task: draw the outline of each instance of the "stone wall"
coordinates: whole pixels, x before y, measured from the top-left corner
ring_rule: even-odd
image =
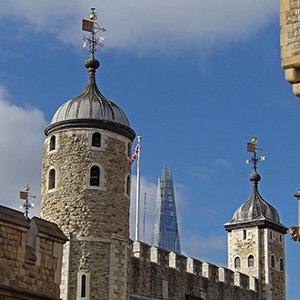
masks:
[[[271,295],[270,299],[275,299],[286,300],[285,273],[285,244],[284,235],[277,232],[271,229],[269,230],[265,229],[264,232],[268,237],[269,246],[266,255],[268,262],[269,275],[270,295]],[[274,268],[271,264],[271,258],[272,254],[274,257],[275,265]],[[284,268],[280,269],[280,258],[283,262],[283,267]]]
[[[244,273],[257,278],[260,278],[259,271],[259,228],[255,227],[244,227],[246,228],[233,230],[228,233],[228,265],[229,269]],[[248,266],[248,261],[249,255],[253,255],[254,259],[254,266],[250,268]],[[240,257],[240,265],[237,269],[234,262],[235,257]]]
[[[226,268],[220,267],[180,255],[147,245],[140,242],[134,242],[133,247],[133,255],[131,267],[131,300],[146,299],[170,299],[174,300],[191,299],[216,300],[248,300],[252,300],[259,299],[256,291],[258,283],[257,279],[248,276],[238,272],[234,272]]]
[[[285,300],[285,266],[280,271],[280,258],[285,265],[285,255],[284,234],[277,231],[271,228],[261,228],[257,226],[253,227],[249,227],[234,229],[228,232],[228,266],[231,270],[238,271],[258,279],[260,283],[258,288],[258,292],[260,299],[277,300]],[[275,258],[275,267],[271,267],[271,257],[273,254]],[[237,266],[235,265],[235,258],[239,258],[241,263]],[[249,260],[249,256],[253,256],[253,264],[251,265]]]
[[[2,206],[0,206],[0,299],[59,299],[59,290],[62,254],[62,245],[66,239],[56,225],[45,221],[38,218],[34,218],[28,223],[26,219],[22,213]]]
[[[280,0],[280,30],[281,50],[282,66],[285,70],[285,74],[286,80],[290,82],[293,86],[293,91],[296,96],[300,98],[300,2],[296,0]]]

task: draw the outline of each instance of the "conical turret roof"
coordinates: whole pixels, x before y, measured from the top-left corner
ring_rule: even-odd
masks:
[[[252,182],[253,186],[252,192],[248,200],[239,207],[235,212],[231,221],[225,224],[224,225],[225,229],[229,231],[232,229],[246,227],[258,226],[263,227],[272,227],[279,231],[286,232],[286,227],[280,223],[280,219],[279,214],[275,208],[263,199],[258,190],[258,183],[261,179],[261,176],[254,170],[250,177],[250,181]]]
[[[50,125],[45,130],[46,135],[59,128],[82,126],[85,127],[99,127],[99,128],[111,130],[126,136],[133,140],[135,133],[131,128],[127,117],[123,110],[113,102],[102,95],[97,86],[95,78],[95,74],[96,70],[100,65],[99,61],[92,56],[84,62],[89,73],[88,82],[81,94],[61,105],[54,115]]]

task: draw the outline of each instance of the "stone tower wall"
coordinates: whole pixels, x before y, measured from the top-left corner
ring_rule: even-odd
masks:
[[[131,141],[127,138],[109,131],[90,128],[77,128],[54,132],[45,139],[42,169],[42,204],[41,209],[42,215],[45,219],[55,221],[68,237],[69,239],[64,248],[61,292],[61,296],[64,300],[83,299],[129,299],[129,291],[127,287],[130,255],[129,242],[129,217],[130,197],[126,191],[127,177],[131,175],[130,156],[128,152],[128,144],[131,150]],[[90,168],[97,165],[100,169],[100,186],[90,186]],[[56,177],[55,188],[48,190],[49,171],[53,168],[55,169]],[[101,138],[101,147],[92,147],[92,134],[99,131]],[[81,275],[86,277],[86,296],[82,298],[80,289]],[[55,149],[50,151],[50,138],[54,133],[56,141]]]
[[[232,231],[228,233],[228,267],[232,270],[244,273],[257,278],[260,278],[259,271],[259,262],[258,258],[260,257],[259,248],[259,229],[256,227],[248,227],[248,228],[232,230]],[[254,266],[248,269],[248,261],[249,255],[254,255]],[[238,256],[240,259],[240,267],[235,268],[234,260]]]
[[[229,232],[228,233],[228,265],[231,270],[238,271],[258,279],[260,283],[258,290],[260,299],[277,300],[282,300],[286,299],[285,294],[285,269],[280,270],[280,260],[282,257],[284,265],[285,259],[284,235],[272,229],[266,228],[261,228],[257,227],[247,227],[240,229],[235,229]],[[254,259],[254,265],[249,267],[249,255],[253,255]],[[240,267],[236,267],[234,261],[236,257],[240,257]],[[275,268],[271,267],[271,257],[273,254],[275,258]]]
[[[285,244],[284,235],[281,233],[279,233],[272,229],[261,229],[261,244],[264,245],[262,248],[261,267],[262,265],[261,276],[265,283],[265,289],[268,299],[277,300],[286,300],[285,271]],[[275,264],[273,268],[271,263],[271,256],[274,255],[274,260]],[[281,270],[280,262],[281,258],[283,262],[283,267]],[[265,268],[265,270],[262,269]]]
[[[43,218],[54,221],[66,233],[72,233],[77,236],[108,238],[113,233],[129,238],[129,212],[130,198],[126,193],[126,177],[131,174],[130,165],[130,158],[127,154],[127,144],[132,142],[130,140],[117,134],[102,130],[82,129],[75,130],[64,130],[55,133],[56,139],[56,145],[55,150],[50,151],[50,141],[51,135],[45,139],[42,169],[42,187],[41,194],[42,198],[41,211]],[[89,186],[89,173],[92,165],[100,166],[100,187]],[[55,168],[56,176],[56,185],[54,189],[48,189],[48,180],[50,168]],[[90,145],[93,132],[99,132],[101,136],[101,147],[97,148]]]

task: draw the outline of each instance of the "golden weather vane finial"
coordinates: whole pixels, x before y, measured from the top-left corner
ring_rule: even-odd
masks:
[[[91,8],[91,11],[89,15],[90,19],[90,20],[94,21],[98,19],[97,18],[98,14],[95,12],[95,8]]]
[[[82,22],[82,30],[87,31],[92,33],[88,36],[88,37],[84,35],[83,38],[84,42],[83,47],[89,46],[89,50],[90,52],[93,57],[97,46],[103,47],[104,46],[102,42],[104,40],[104,36],[97,37],[96,34],[100,31],[104,32],[107,30],[103,27],[100,27],[98,23],[94,21],[96,21],[98,17],[98,13],[95,12],[95,8],[91,8],[91,11],[89,15],[90,20],[83,19]]]
[[[258,147],[257,144],[258,139],[257,139],[256,135],[254,135],[251,141],[253,142],[251,143],[247,143],[247,151],[253,153],[253,156],[250,156],[250,158],[246,160],[246,162],[247,164],[251,162],[253,163],[253,168],[256,172],[257,167],[257,163],[261,163],[260,162],[265,160],[265,156],[258,157],[257,155],[257,151],[264,151],[264,149]]]

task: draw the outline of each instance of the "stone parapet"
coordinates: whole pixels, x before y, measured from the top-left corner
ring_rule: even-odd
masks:
[[[28,222],[22,213],[0,205],[0,299],[59,299],[59,290],[62,254],[62,245],[67,239],[56,225],[38,218],[34,218]]]
[[[131,269],[131,299],[185,299],[188,295],[192,299],[249,299],[253,300],[258,299],[257,287],[258,283],[257,279],[238,272],[235,272],[226,268],[217,266],[188,257],[161,249],[136,241],[133,244],[133,248]]]

